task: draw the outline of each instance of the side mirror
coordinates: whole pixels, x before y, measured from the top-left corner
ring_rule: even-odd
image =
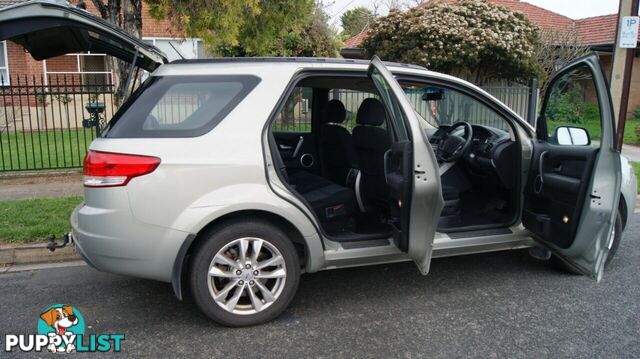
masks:
[[[557,128],[554,132],[554,136],[555,141],[558,145],[577,146],[587,146],[591,144],[591,140],[588,132],[586,129],[578,127],[561,126]]]

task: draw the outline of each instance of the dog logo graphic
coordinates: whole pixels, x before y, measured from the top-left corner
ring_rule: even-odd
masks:
[[[75,342],[76,336],[84,334],[84,321],[79,311],[75,308],[69,305],[56,304],[50,307],[40,315],[40,319],[38,323],[38,333],[47,335],[50,339],[47,349],[52,352],[65,352],[69,353],[76,350]]]

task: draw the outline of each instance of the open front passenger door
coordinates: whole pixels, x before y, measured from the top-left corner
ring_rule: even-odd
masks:
[[[392,145],[385,155],[385,174],[388,187],[391,193],[391,203],[394,231],[394,240],[397,247],[406,252],[414,261],[423,275],[428,274],[435,232],[443,204],[438,166],[435,156],[421,128],[418,120],[400,85],[378,57],[374,57],[369,66],[368,74],[374,83],[385,106],[390,126],[388,130],[392,137]]]
[[[615,149],[614,118],[608,85],[597,55],[593,54],[576,60],[558,72],[552,79],[546,92],[540,117],[537,124],[537,140],[534,144],[534,151],[524,196],[523,225],[534,233],[537,240],[569,265],[597,280],[601,279],[606,258],[614,237],[615,216],[620,196],[621,176],[620,154]],[[590,140],[598,131],[602,132],[598,143]]]

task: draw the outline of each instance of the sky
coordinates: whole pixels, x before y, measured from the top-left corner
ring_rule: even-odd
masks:
[[[574,19],[617,13],[619,5],[619,0],[521,0],[558,13]],[[340,15],[352,7],[363,6],[373,9],[377,6],[379,14],[385,14],[388,10],[388,4],[400,2],[406,6],[414,6],[420,0],[334,0],[324,0],[327,13],[332,17],[330,22],[340,29]]]

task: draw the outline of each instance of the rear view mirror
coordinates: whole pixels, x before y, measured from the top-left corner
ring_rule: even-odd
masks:
[[[586,146],[591,144],[590,136],[586,129],[577,127],[562,126],[557,128],[554,132],[554,137],[558,145],[581,146]]]
[[[443,99],[444,97],[444,92],[442,89],[438,88],[426,88],[422,98],[425,101],[438,101]]]

